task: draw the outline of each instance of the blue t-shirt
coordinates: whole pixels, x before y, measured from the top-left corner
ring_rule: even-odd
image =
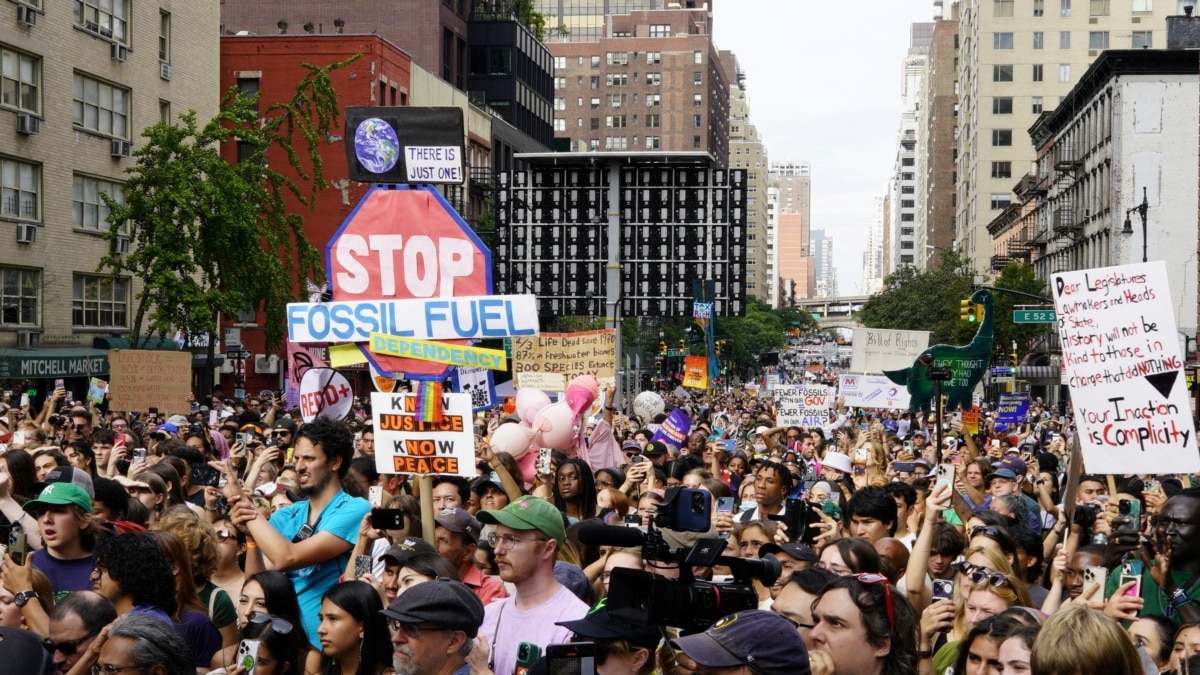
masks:
[[[91,578],[94,565],[93,556],[89,555],[84,558],[73,560],[64,560],[52,557],[47,550],[38,550],[31,553],[33,557],[33,567],[43,572],[49,580],[54,594],[55,604],[74,591],[89,590],[93,589]]]
[[[287,572],[296,590],[304,626],[311,643],[315,649],[320,649],[317,631],[319,623],[318,615],[323,594],[336,583],[346,567],[350,553],[349,549],[337,557],[317,564]],[[361,520],[370,510],[370,503],[363,498],[352,497],[340,489],[318,517],[313,533],[328,532],[353,545],[356,541]],[[303,500],[275,512],[270,520],[271,525],[286,539],[291,541],[309,519],[309,500]]]

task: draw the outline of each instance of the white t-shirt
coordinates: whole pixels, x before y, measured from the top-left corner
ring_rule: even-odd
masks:
[[[590,608],[566,587],[560,585],[559,590],[545,602],[534,608],[523,610],[516,608],[514,596],[491,602],[485,606],[485,616],[479,632],[489,646],[494,665],[493,673],[506,674],[514,672],[518,646],[523,642],[535,644],[544,649],[547,645],[569,642],[572,631],[555,623],[585,617]]]

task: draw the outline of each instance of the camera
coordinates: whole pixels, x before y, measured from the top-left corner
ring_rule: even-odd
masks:
[[[1078,525],[1085,530],[1089,530],[1094,526],[1097,516],[1102,512],[1102,507],[1098,504],[1091,503],[1089,504],[1080,504],[1075,507],[1073,515],[1073,523]]]
[[[642,549],[643,560],[676,564],[680,577],[673,579],[637,569],[615,568],[609,585],[608,608],[614,617],[640,625],[661,624],[680,628],[685,634],[705,631],[718,618],[735,612],[758,608],[758,597],[752,582],[756,578],[769,586],[781,575],[781,566],[771,553],[758,560],[724,556],[725,540],[716,537],[699,539],[689,548],[673,549],[664,534],[665,529],[675,541],[678,532],[709,532],[711,497],[707,491],[673,486],[667,490],[664,500],[645,531]],[[733,580],[717,583],[694,579],[693,567],[710,567],[714,565],[728,566],[733,574]]]
[[[67,422],[66,418],[61,415],[51,415],[48,417],[48,421],[54,428],[61,428],[66,426]]]

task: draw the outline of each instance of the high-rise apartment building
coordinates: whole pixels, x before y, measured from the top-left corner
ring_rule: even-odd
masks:
[[[778,272],[779,228],[779,187],[770,180],[767,190],[767,238],[766,275],[770,285],[767,302],[774,308],[779,308],[782,291],[781,279]]]
[[[665,9],[667,5],[667,0],[534,0],[534,9],[544,15],[548,29],[553,33],[550,38],[556,40],[594,42],[605,35],[606,16],[616,14],[627,14],[635,11]],[[685,5],[677,2],[682,8],[697,8],[703,3],[689,2]]]
[[[892,269],[910,265],[923,266],[924,251],[917,249],[917,143],[917,134],[920,116],[925,113],[920,108],[920,93],[926,72],[928,50],[933,34],[933,23],[914,23],[910,29],[910,45],[902,66],[901,97],[901,114],[895,164],[889,187],[891,202],[896,208],[892,209],[893,220],[890,224],[892,248],[888,252]]]
[[[87,390],[86,375],[106,376],[106,352],[92,350],[93,339],[126,333],[133,327],[140,279],[97,274],[97,263],[110,252],[108,215],[110,211],[102,195],[123,203],[126,171],[136,164],[131,155],[147,142],[141,135],[146,128],[195,110],[198,125],[206,124],[218,111],[219,7],[214,3],[75,2],[70,3],[23,0],[5,5],[0,30],[0,219],[5,231],[0,249],[0,322],[0,377],[11,383],[39,377],[80,378],[68,384],[78,395]],[[117,254],[128,251],[131,242],[126,237],[116,242]],[[48,383],[24,383],[43,392],[53,389]]]
[[[769,303],[771,289],[774,285],[770,267],[770,260],[774,248],[768,232],[768,210],[769,167],[766,146],[756,126],[751,123],[747,95],[745,74],[738,64],[736,55],[729,51],[720,51],[724,70],[730,78],[729,168],[747,170],[747,186],[746,224],[747,228],[746,281],[747,294]]]
[[[812,240],[810,247],[813,252],[815,275],[815,298],[828,298],[837,297],[838,293],[837,272],[833,259],[834,241],[833,236],[827,236],[825,230],[811,230]]]
[[[725,73],[711,35],[711,17],[706,10],[668,9],[607,16],[607,33],[595,41],[552,41],[548,45],[554,58],[554,113],[555,135],[559,146],[575,151],[707,151],[720,166],[729,159],[729,77]]]
[[[958,37],[958,18],[952,16],[935,22],[927,58],[927,66],[919,97],[921,113],[917,127],[916,164],[917,266],[922,269],[938,267],[941,252],[954,246],[954,218],[957,144],[954,135],[957,123]]]
[[[956,229],[955,246],[967,255],[976,272],[988,272],[993,248],[986,226],[1013,201],[1012,187],[1028,173],[1036,155],[1028,131],[1042,112],[1053,110],[1103,49],[1161,48],[1165,46],[1165,20],[1168,15],[1183,14],[1183,7],[1196,5],[1195,0],[959,0],[960,23],[958,146]]]
[[[863,255],[863,270],[861,280],[861,293],[865,295],[871,295],[881,290],[884,278],[884,257],[885,205],[885,197],[876,197],[874,203],[874,219],[868,230],[868,236]]]
[[[788,307],[796,301],[814,297],[816,284],[815,267],[812,255],[810,230],[811,168],[808,162],[771,163],[770,181],[779,191],[779,210],[777,230],[777,268],[782,290],[779,305]]]

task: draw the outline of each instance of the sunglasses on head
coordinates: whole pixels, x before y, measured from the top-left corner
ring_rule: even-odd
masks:
[[[863,584],[876,585],[883,585],[886,608],[889,624],[889,628],[895,629],[895,613],[893,601],[888,580],[885,576],[874,574],[857,574],[853,577]]]
[[[953,566],[956,570],[967,577],[972,584],[981,584],[986,582],[990,586],[998,588],[1004,586],[1012,586],[1011,581],[1008,577],[1002,573],[985,566],[980,566],[964,561],[953,564]]]
[[[993,526],[976,526],[970,529],[970,538],[982,535],[990,538],[994,538],[1000,535],[1001,531],[1000,528]]]
[[[48,653],[52,654],[56,651],[60,652],[65,656],[70,656],[76,653],[80,644],[87,640],[96,636],[99,631],[93,631],[81,638],[74,640],[55,643],[49,637],[42,639],[42,645]]]
[[[293,629],[293,625],[286,620],[263,612],[255,611],[250,614],[248,618],[248,627],[253,626],[257,628],[259,633],[269,624],[272,629],[277,633],[282,634],[289,634]]]

